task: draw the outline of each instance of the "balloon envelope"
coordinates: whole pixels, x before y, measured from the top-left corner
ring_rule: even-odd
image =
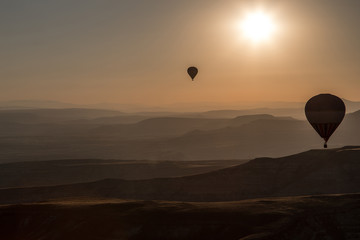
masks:
[[[198,72],[198,69],[197,68],[192,66],[193,67],[189,67],[187,70],[187,72],[192,79],[193,81]]]
[[[338,97],[330,94],[320,94],[313,97],[306,103],[305,107],[305,111],[306,117],[309,122],[316,131],[325,141],[324,147],[327,148],[327,142],[331,136],[340,124],[345,116],[345,110],[346,110],[344,102]]]

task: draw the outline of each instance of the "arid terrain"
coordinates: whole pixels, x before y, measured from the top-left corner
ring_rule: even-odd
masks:
[[[360,238],[360,196],[356,194],[348,194],[346,195],[332,195],[257,199],[234,202],[227,202],[205,203],[121,200],[83,200],[16,205],[4,205],[0,207],[0,234],[4,239],[13,240],[24,240],[49,239],[54,240],[67,239],[71,240],[86,239],[92,240],[133,239],[176,240],[185,239],[194,240],[198,239],[257,240],[297,240],[308,239],[355,240]]]
[[[360,235],[359,223],[360,183],[360,129],[358,125],[360,110],[347,114],[343,123],[330,142],[331,149],[309,149],[322,147],[322,143],[308,123],[291,115],[270,115],[263,109],[251,115],[235,115],[245,112],[232,110],[189,113],[147,112],[132,114],[111,110],[79,109],[13,109],[0,111],[0,149],[0,235],[9,240],[66,239],[92,239],[111,240],[152,239],[156,240],[205,239],[253,240],[276,239],[358,239]],[[289,109],[283,113],[297,112]]]

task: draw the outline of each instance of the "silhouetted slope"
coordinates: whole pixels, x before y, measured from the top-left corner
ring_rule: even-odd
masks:
[[[135,115],[123,115],[119,116],[101,117],[97,118],[93,119],[94,118],[88,119],[80,119],[69,122],[67,123],[72,124],[80,123],[83,124],[104,125],[108,125],[125,124],[131,124],[136,123],[149,118],[149,116]]]
[[[132,124],[122,124],[101,126],[93,130],[91,133],[98,136],[111,136],[126,140],[146,138],[176,137],[195,130],[210,130],[219,129],[227,127],[236,127],[256,120],[265,119],[275,119],[275,117],[268,115],[248,115],[234,118],[235,119],[217,119],[195,118],[164,117],[160,118],[152,118],[140,121],[140,122]]]
[[[187,156],[198,159],[243,158],[250,158],[256,156],[280,156],[302,151],[306,150],[313,144],[315,145],[317,139],[312,139],[308,136],[315,134],[308,123],[292,119],[288,120],[284,120],[280,118],[264,119],[255,120],[237,127],[229,127],[208,131],[196,131],[177,138],[172,139],[168,141],[166,146],[170,149],[175,149]]]
[[[164,177],[178,177],[203,173],[212,171],[244,163],[244,160],[192,161],[162,161],[140,160],[106,160],[84,159],[78,159],[74,160],[59,160],[28,162],[20,162],[4,164],[0,164],[0,188],[21,187],[47,186],[96,181],[108,178],[118,178],[130,180],[146,179]]]
[[[344,102],[346,106],[346,111],[349,113],[357,111],[359,111],[360,107],[360,102],[356,102],[345,99],[342,99]]]
[[[344,239],[351,240],[360,239],[360,197],[357,193],[353,195],[340,195],[247,200],[238,202],[202,203],[159,202],[155,201],[94,201],[85,199],[81,201],[56,203],[0,206],[0,235],[2,239],[11,240],[19,239],[24,240],[47,239],[58,240],[62,239],[73,240],[85,239],[92,240],[132,239],[167,240],[197,240],[202,239],[225,240],[281,240],[328,239],[339,240]]]
[[[290,116],[299,119],[305,119],[305,116],[304,111],[302,107],[299,107],[299,104],[295,104],[298,106],[294,106],[291,108],[288,107],[284,108],[255,108],[243,110],[214,110],[205,112],[197,113],[193,113],[192,115],[197,117],[214,118],[234,118],[238,116],[247,115],[251,115],[266,114],[273,115],[278,117],[282,116],[285,117]]]
[[[349,144],[358,145],[357,143],[360,142],[360,111],[357,111],[352,113],[346,114],[344,119],[342,123],[338,128],[332,137],[331,141],[336,143],[340,142],[345,142]]]
[[[224,201],[245,199],[262,197],[289,196],[316,194],[355,193],[360,191],[360,152],[359,147],[345,147],[340,149],[324,150],[313,150],[299,154],[281,158],[260,158],[241,165],[209,173],[181,178],[176,178],[130,181],[111,179],[90,183],[38,188],[16,189],[0,190],[0,203],[44,201],[50,199],[78,197],[119,198],[153,200],[198,201]]]

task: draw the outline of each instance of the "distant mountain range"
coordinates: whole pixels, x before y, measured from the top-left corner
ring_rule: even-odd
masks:
[[[102,199],[111,198],[149,200],[194,201],[231,201],[254,198],[308,195],[325,194],[354,193],[360,192],[360,147],[354,146],[328,150],[313,150],[298,154],[280,158],[258,158],[241,165],[203,174],[178,178],[160,178],[156,179],[127,181],[118,179],[110,179],[89,183],[84,183],[49,187],[19,188],[6,189],[0,190],[0,203],[4,204],[11,203],[21,203],[72,198]]]
[[[230,116],[228,117],[233,117],[241,115],[258,114],[267,114],[278,115],[275,110],[279,112],[280,116],[284,116],[284,115],[303,118],[303,109],[306,102],[270,102],[272,101],[253,103],[242,102],[234,103],[217,103],[213,102],[193,103],[176,103],[155,107],[157,106],[149,106],[137,104],[103,103],[91,104],[77,104],[54,101],[38,100],[15,100],[11,101],[6,101],[0,102],[0,109],[18,109],[41,108],[81,108],[102,109],[115,110],[134,113],[149,112],[175,113],[188,112],[202,112],[215,110],[228,109],[231,111],[243,111]],[[347,107],[347,111],[348,113],[360,110],[360,102],[357,102],[343,99]]]
[[[203,131],[219,129],[230,127],[238,127],[256,120],[262,119],[266,120],[275,119],[292,119],[290,118],[276,118],[270,115],[250,115],[242,116],[230,119],[210,118],[196,118],[174,117],[151,118],[132,124],[120,124],[108,125],[97,128],[92,132],[97,135],[116,136],[122,139],[136,139],[168,137],[174,137],[195,131]]]
[[[26,109],[22,110],[0,110],[0,162],[29,161],[63,159],[110,159],[187,160],[249,159],[263,156],[278,157],[304,151],[309,149],[322,147],[322,140],[307,122],[289,117],[276,117],[266,114],[246,115],[233,118],[195,117],[181,115],[164,117],[147,115],[130,115],[118,111],[90,109]],[[345,145],[360,145],[360,110],[346,115],[345,119],[329,141],[329,147],[337,147]]]

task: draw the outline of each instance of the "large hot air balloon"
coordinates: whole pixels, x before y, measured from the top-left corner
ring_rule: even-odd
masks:
[[[345,110],[346,110],[344,102],[338,97],[330,94],[320,94],[313,97],[306,103],[305,110],[306,117],[309,122],[312,126],[317,132],[325,141],[324,148],[327,148],[327,142],[331,136],[340,124],[345,116]]]
[[[189,67],[187,70],[187,72],[192,79],[193,81],[198,72],[198,69],[197,68],[192,66],[193,67]]]

